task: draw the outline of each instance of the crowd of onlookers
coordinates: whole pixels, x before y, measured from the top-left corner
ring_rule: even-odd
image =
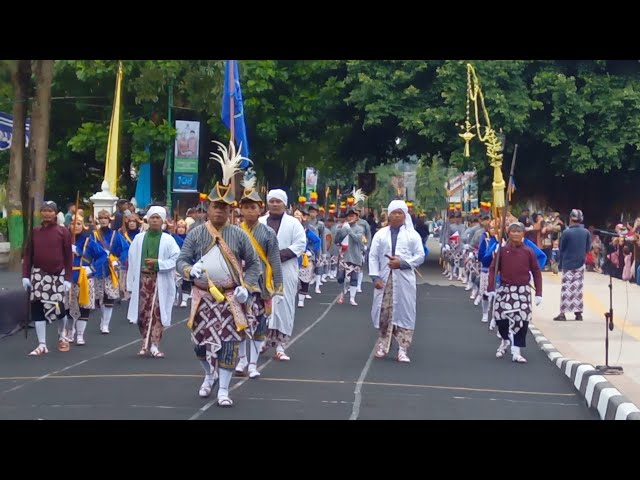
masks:
[[[604,228],[598,229],[593,225],[589,225],[588,229],[592,235],[592,247],[586,258],[586,270],[606,274],[625,281],[630,281],[640,284],[640,266],[636,261],[640,252],[640,217],[635,220],[629,220],[619,223],[607,222]],[[544,270],[557,272],[557,264],[560,242],[563,233],[567,226],[559,212],[550,212],[546,214],[536,213],[531,214],[528,209],[524,209],[518,220],[525,225],[527,237],[546,253],[548,260]]]

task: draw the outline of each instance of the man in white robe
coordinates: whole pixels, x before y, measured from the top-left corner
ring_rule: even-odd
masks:
[[[388,226],[378,230],[372,240],[369,255],[369,271],[374,287],[372,318],[374,327],[379,329],[380,335],[375,354],[376,358],[383,358],[389,353],[392,336],[399,343],[398,362],[410,362],[407,352],[411,344],[416,318],[416,280],[415,269],[423,263],[425,258],[421,237],[415,230],[405,201],[395,200],[388,205]]]
[[[276,189],[269,192],[267,196],[269,215],[260,218],[260,222],[270,227],[277,233],[282,269],[284,296],[274,296],[272,306],[273,312],[268,322],[267,347],[276,346],[275,360],[287,361],[291,358],[285,353],[285,346],[293,330],[296,307],[296,295],[298,291],[298,276],[299,272],[298,257],[305,252],[307,240],[304,228],[299,221],[284,212],[289,201],[286,194],[283,190]]]
[[[138,355],[143,356],[149,354],[157,359],[165,356],[158,348],[164,328],[171,324],[171,316],[176,290],[176,262],[181,251],[172,235],[162,232],[162,226],[166,219],[166,211],[163,207],[152,206],[146,216],[150,230],[138,234],[130,245],[128,254],[129,266],[127,273],[127,289],[131,294],[128,312],[128,321],[139,325],[143,346]]]

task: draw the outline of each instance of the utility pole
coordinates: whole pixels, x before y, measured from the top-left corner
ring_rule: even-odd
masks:
[[[166,204],[170,212],[172,209],[172,186],[173,164],[173,145],[171,142],[167,147],[166,155],[167,173],[167,185]],[[173,127],[173,80],[170,80],[168,87],[168,122],[170,127]]]

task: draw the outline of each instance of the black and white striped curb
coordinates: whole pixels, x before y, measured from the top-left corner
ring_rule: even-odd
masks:
[[[590,364],[583,363],[564,357],[536,327],[530,326],[529,329],[539,346],[564,374],[568,377],[575,387],[584,397],[588,407],[596,410],[602,420],[640,420],[640,409],[627,399]]]

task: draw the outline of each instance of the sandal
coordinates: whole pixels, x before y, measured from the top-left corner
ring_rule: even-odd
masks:
[[[342,295],[341,294],[337,301],[338,304],[343,304],[344,302],[344,296]]]
[[[224,408],[224,407],[228,408],[233,406],[233,401],[227,396],[219,396],[217,401],[218,405],[219,406]]]
[[[166,355],[162,352],[157,350],[150,352],[151,357],[158,358],[164,358],[165,356]]]
[[[277,351],[273,357],[273,358],[278,360],[281,361],[289,361],[290,359],[290,357],[286,355],[286,353],[281,351]]]
[[[375,353],[375,357],[378,358],[384,358],[386,355],[385,351],[383,346],[379,346],[376,351]]]
[[[515,355],[512,357],[512,361],[518,363],[527,363],[527,361],[523,356],[518,354],[519,355]]]
[[[70,350],[70,346],[68,341],[65,339],[60,339],[58,342],[58,350],[61,352],[67,352]]]
[[[399,361],[397,362],[410,363],[410,359],[407,355],[406,352],[401,350],[402,351],[399,351],[397,359]]]
[[[142,349],[138,352],[138,356],[146,356],[148,352],[148,351],[143,348],[144,349]]]
[[[45,344],[39,344],[39,346],[31,352],[30,351],[29,356],[40,356],[45,354],[49,352]]]
[[[211,379],[207,377],[206,377],[199,389],[199,395],[201,398],[205,398],[209,397],[214,386],[217,381],[217,379]]]

